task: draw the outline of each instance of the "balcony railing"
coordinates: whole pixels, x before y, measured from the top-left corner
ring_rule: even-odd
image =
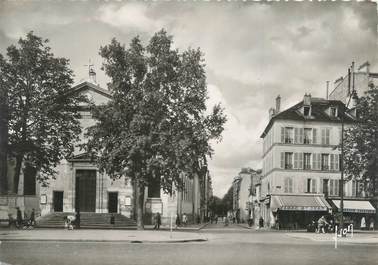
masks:
[[[327,165],[322,165],[322,170],[329,170],[329,166]]]
[[[305,164],[304,167],[305,170],[311,170],[311,165],[309,164]]]
[[[304,138],[304,144],[311,144],[311,139],[307,138]]]
[[[285,164],[285,169],[292,169],[293,167],[293,165],[291,164]]]
[[[293,143],[293,139],[291,138],[285,138],[285,143]]]

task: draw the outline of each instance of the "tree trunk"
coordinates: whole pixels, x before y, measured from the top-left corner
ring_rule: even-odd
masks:
[[[16,157],[16,164],[14,176],[14,188],[13,192],[16,194],[18,194],[19,179],[21,171],[22,164],[23,160],[23,154],[17,154]]]
[[[144,230],[143,217],[143,210],[144,192],[144,186],[140,184],[139,180],[137,178],[135,187],[136,189],[136,201],[135,199],[136,204],[137,214],[136,212],[137,218],[136,222],[137,224],[137,229],[140,230]]]
[[[0,96],[0,194],[7,194],[8,192],[7,166],[8,160],[7,161],[8,147],[8,120],[7,116],[8,110],[7,102],[6,91],[4,91],[4,88],[0,88],[1,89],[2,89]]]

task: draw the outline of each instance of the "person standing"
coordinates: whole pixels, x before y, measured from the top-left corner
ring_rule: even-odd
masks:
[[[161,217],[159,211],[157,214],[156,212],[155,219],[155,224],[154,229],[158,230],[160,229],[161,221]]]
[[[30,216],[30,222],[31,226],[34,226],[35,224],[35,209],[33,208],[31,213]]]
[[[19,207],[16,207],[17,211],[17,215],[16,224],[17,228],[22,228],[22,221],[23,223],[22,213]]]
[[[181,224],[179,214],[177,214],[176,217],[176,228],[178,228]]]
[[[369,230],[374,230],[374,222],[375,224],[374,219],[372,216],[370,219]]]
[[[366,228],[366,220],[364,216],[361,218],[361,220],[360,229],[363,230],[367,229]]]
[[[186,214],[184,212],[182,219],[183,225],[186,226],[187,224],[187,220],[188,222]]]

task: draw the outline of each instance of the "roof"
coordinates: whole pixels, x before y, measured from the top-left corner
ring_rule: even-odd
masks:
[[[271,118],[269,122],[264,131],[260,137],[263,139],[270,129],[273,124],[276,120],[284,120],[305,121],[326,122],[341,123],[341,114],[344,115],[344,123],[350,123],[354,122],[354,118],[350,114],[345,113],[346,107],[341,101],[337,100],[329,100],[321,98],[317,98],[311,97],[311,117],[306,117],[299,112],[299,111],[303,105],[303,100],[290,108],[276,114]],[[325,111],[332,106],[336,106],[342,110],[337,117],[332,117],[328,115]]]
[[[82,90],[89,89],[98,93],[106,97],[111,98],[112,96],[111,92],[110,91],[100,87],[100,86],[97,85],[87,81],[85,81],[83,82],[78,84],[73,87],[73,91],[77,91],[78,92]]]
[[[304,194],[300,195],[292,194],[286,194],[284,195],[271,195],[271,208],[274,212],[278,210],[283,211],[281,210],[288,211],[328,211],[331,207],[327,202],[322,194]]]

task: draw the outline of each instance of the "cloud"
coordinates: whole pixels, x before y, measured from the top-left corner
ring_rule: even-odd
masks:
[[[301,2],[227,3],[214,1],[208,2],[126,2],[112,3],[82,1],[68,2],[52,2],[45,3],[33,2],[1,1],[0,6],[0,52],[4,51],[6,47],[30,30],[35,30],[37,34],[50,39],[53,52],[58,55],[70,58],[77,81],[87,77],[87,70],[84,66],[90,57],[96,66],[98,82],[104,87],[108,78],[99,70],[102,60],[98,55],[99,47],[107,44],[113,36],[126,45],[136,35],[140,35],[145,44],[154,32],[164,27],[174,38],[174,46],[182,50],[188,47],[196,48],[200,47],[204,54],[209,92],[209,105],[219,102],[225,107],[228,118],[222,142],[214,145],[215,154],[210,164],[215,194],[221,197],[231,184],[234,176],[239,172],[241,167],[250,166],[256,168],[261,167],[261,134],[268,121],[268,111],[279,93],[282,98],[282,110],[289,107],[302,99],[304,93],[310,93],[314,96],[325,96],[325,85],[327,80],[332,81],[345,74],[349,65],[354,60],[357,65],[368,60],[377,68],[377,7],[375,3],[363,2],[356,3],[332,2]]]

